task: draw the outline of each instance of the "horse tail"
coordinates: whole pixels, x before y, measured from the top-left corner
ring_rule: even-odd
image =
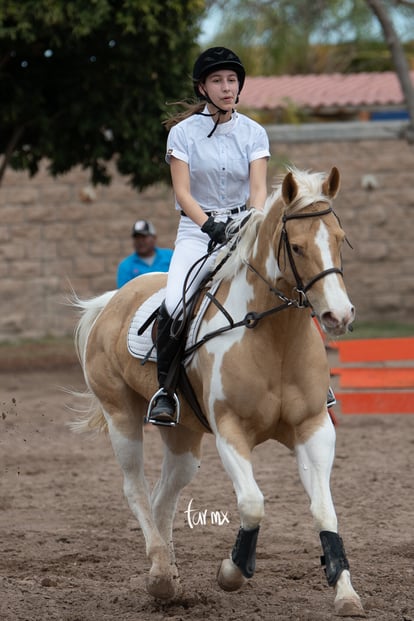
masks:
[[[82,413],[82,417],[77,420],[70,423],[70,428],[76,432],[81,432],[93,430],[103,431],[107,431],[107,425],[100,402],[90,389],[88,385],[88,379],[86,371],[86,350],[89,335],[95,322],[107,304],[116,292],[116,290],[107,292],[95,298],[83,300],[79,298],[74,294],[71,300],[71,305],[78,309],[82,315],[75,329],[74,339],[75,349],[83,371],[84,376],[88,389],[83,393],[71,391],[72,394],[86,402],[86,406],[80,410],[76,410]]]
[[[92,328],[96,320],[107,304],[117,291],[109,291],[95,298],[83,300],[77,297],[76,294],[72,296],[71,304],[80,311],[81,317],[75,330],[74,341],[75,339],[75,349],[85,375],[85,357],[88,338]]]

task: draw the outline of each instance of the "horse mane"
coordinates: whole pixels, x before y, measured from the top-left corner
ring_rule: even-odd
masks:
[[[240,222],[234,221],[226,228],[231,237],[231,241],[218,255],[215,266],[219,266],[222,261],[224,263],[214,275],[213,282],[224,280],[231,280],[245,263],[257,238],[257,234],[265,216],[265,211],[250,209],[248,219],[240,229]]]
[[[227,229],[229,234],[233,234],[232,241],[219,254],[216,261],[216,267],[223,261],[222,265],[215,275],[213,281],[222,280],[231,280],[245,264],[257,241],[258,233],[262,223],[271,209],[280,205],[280,216],[284,213],[294,213],[313,203],[320,202],[331,202],[323,192],[322,186],[328,174],[321,172],[312,172],[308,170],[300,170],[293,166],[286,166],[287,173],[280,176],[266,200],[263,210],[250,209],[248,221],[240,228],[240,222],[232,222]],[[292,173],[298,186],[298,192],[296,197],[289,205],[285,205],[282,200],[282,182],[288,172]]]

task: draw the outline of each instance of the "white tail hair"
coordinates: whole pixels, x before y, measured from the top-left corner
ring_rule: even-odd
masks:
[[[71,300],[71,304],[81,312],[81,317],[75,330],[75,348],[83,369],[85,373],[84,360],[88,336],[97,318],[110,300],[115,295],[116,290],[109,291],[97,297],[89,299],[80,299],[75,293]]]
[[[73,432],[79,432],[90,431],[94,429],[100,431],[106,431],[107,427],[105,419],[99,402],[89,387],[86,371],[85,360],[88,337],[95,322],[102,311],[115,294],[116,290],[105,293],[97,297],[89,299],[82,300],[75,294],[72,295],[70,303],[81,312],[81,317],[75,330],[75,349],[82,367],[86,384],[89,388],[84,392],[68,391],[73,395],[87,402],[84,408],[77,408],[76,412],[82,414],[82,417],[68,424]]]

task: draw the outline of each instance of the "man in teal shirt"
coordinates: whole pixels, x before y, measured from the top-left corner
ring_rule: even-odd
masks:
[[[154,272],[167,272],[169,268],[172,255],[172,250],[167,248],[158,248],[156,245],[156,233],[155,228],[150,221],[142,220],[138,220],[134,225],[131,232],[135,252],[124,259],[118,264],[117,279],[117,288],[121,287],[132,279],[143,274]]]

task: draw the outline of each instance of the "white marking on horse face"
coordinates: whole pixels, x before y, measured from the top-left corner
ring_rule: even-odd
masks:
[[[341,285],[338,274],[333,273],[326,276],[322,279],[326,308],[322,312],[328,312],[340,319],[345,318],[350,316],[352,307],[351,303],[345,291]],[[321,220],[318,231],[315,237],[315,243],[318,247],[320,251],[322,260],[322,269],[327,270],[334,267],[331,251],[329,244],[329,234],[326,225]]]

